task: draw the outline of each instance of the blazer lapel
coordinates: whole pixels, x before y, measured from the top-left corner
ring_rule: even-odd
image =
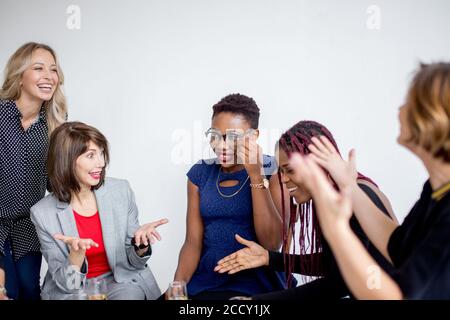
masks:
[[[74,215],[72,209],[69,204],[58,201],[57,207],[63,210],[57,213],[58,217],[61,227],[63,235],[73,237],[79,237]],[[58,240],[57,242],[60,246],[65,252],[69,253],[68,247],[63,242]]]
[[[104,185],[102,187],[94,191],[96,198],[101,224],[104,244],[106,253],[111,269],[114,270],[116,261],[116,254],[115,250],[116,240],[115,226],[113,208],[109,196],[106,191]]]

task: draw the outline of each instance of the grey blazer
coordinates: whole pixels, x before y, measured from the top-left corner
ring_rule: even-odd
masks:
[[[141,257],[137,255],[131,241],[135,232],[139,227],[138,212],[133,193],[127,181],[107,177],[104,184],[95,193],[102,227],[103,239],[107,256],[115,281],[119,283],[134,283],[138,285],[144,290],[147,299],[155,299],[162,294],[151,271],[146,264],[149,256]],[[61,202],[52,194],[50,194],[31,208],[31,218],[36,228],[41,246],[41,251],[48,265],[48,270],[43,283],[41,296],[43,300],[52,299],[65,299],[69,295],[77,292],[85,278],[89,267],[86,259],[81,272],[76,271],[71,265],[68,259],[69,251],[68,246],[63,242],[52,238],[57,233],[61,233],[67,236],[79,237],[73,212],[69,204]]]

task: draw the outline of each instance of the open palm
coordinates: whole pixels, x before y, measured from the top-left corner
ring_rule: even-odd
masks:
[[[248,269],[260,267],[268,264],[268,251],[261,246],[255,242],[247,240],[243,238],[238,235],[234,236],[238,242],[246,246],[246,248],[241,249],[229,255],[218,261],[217,265],[214,270],[215,271],[221,273],[229,272],[227,274],[233,274],[243,270]]]
[[[297,183],[301,183],[306,186],[312,195],[320,225],[326,237],[340,225],[348,225],[350,219],[352,214],[350,191],[349,187],[343,188],[338,191],[334,189],[327,178],[324,173],[310,156],[304,157],[298,154],[293,154],[290,160],[290,164],[294,172],[290,179]]]
[[[356,183],[357,175],[355,153],[354,149],[350,151],[348,161],[345,161],[337,151],[331,142],[325,136],[320,136],[319,138],[315,137],[312,138],[312,144],[307,147],[312,152],[311,159],[327,170],[340,189],[342,189]]]

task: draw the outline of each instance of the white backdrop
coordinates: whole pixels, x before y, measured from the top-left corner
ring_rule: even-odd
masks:
[[[148,222],[163,217],[169,218],[171,223],[159,229],[164,241],[155,245],[150,265],[162,289],[172,279],[177,263],[178,253],[185,237],[186,185],[185,173],[202,155],[202,133],[210,126],[211,106],[226,94],[239,92],[253,97],[261,108],[262,145],[266,153],[272,154],[274,143],[280,132],[302,119],[319,120],[331,130],[345,155],[351,146],[356,148],[359,170],[375,180],[391,200],[397,216],[401,222],[419,194],[426,175],[420,163],[409,153],[395,143],[398,131],[397,110],[403,100],[412,72],[421,61],[449,60],[450,50],[450,2],[446,0],[347,0],[295,1],[231,0],[164,1],[56,0],[0,0],[0,64],[3,68],[9,56],[24,42],[35,41],[50,44],[58,53],[66,78],[65,90],[68,98],[70,120],[79,120],[98,127],[110,140],[112,157],[109,175],[129,180],[135,192],[142,222]]]

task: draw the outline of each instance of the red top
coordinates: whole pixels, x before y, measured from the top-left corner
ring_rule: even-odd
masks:
[[[91,239],[99,245],[99,247],[90,246],[92,247],[86,251],[86,258],[88,262],[88,271],[87,278],[93,278],[111,271],[108,261],[104,245],[100,218],[98,212],[89,217],[82,216],[73,210],[78,231],[80,238],[86,239],[87,238]]]

